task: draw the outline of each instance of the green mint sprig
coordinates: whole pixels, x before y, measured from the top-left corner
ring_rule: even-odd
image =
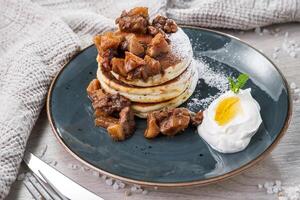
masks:
[[[236,80],[235,82],[231,77],[228,77],[229,84],[230,90],[231,90],[236,94],[238,93],[240,89],[244,87],[247,82],[249,78],[250,77],[246,74],[240,74]]]

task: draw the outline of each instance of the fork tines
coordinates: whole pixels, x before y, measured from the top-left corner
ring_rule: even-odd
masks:
[[[39,200],[47,199],[52,200],[60,200],[67,199],[62,197],[57,193],[55,188],[46,182],[41,179],[33,173],[27,173],[23,182],[23,183],[34,199]]]

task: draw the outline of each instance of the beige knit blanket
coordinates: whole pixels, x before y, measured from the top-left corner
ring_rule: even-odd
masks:
[[[151,16],[158,13],[165,14],[174,19],[179,23],[208,27],[216,27],[240,29],[248,29],[271,24],[292,21],[300,21],[300,0],[185,0],[162,1],[158,0],[119,0],[113,1],[101,0],[0,0],[0,200],[8,194],[10,186],[15,180],[27,141],[29,135],[45,102],[45,97],[51,80],[60,68],[77,52],[82,48],[90,44],[93,35],[115,28],[113,19],[120,14],[122,10],[140,5],[149,7]]]

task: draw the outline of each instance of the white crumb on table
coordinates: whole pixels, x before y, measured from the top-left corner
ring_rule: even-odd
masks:
[[[110,186],[112,186],[114,182],[113,179],[109,178],[105,180],[105,183]]]
[[[274,195],[278,197],[278,200],[299,200],[300,198],[300,185],[296,185],[282,186],[282,182],[279,180],[274,181],[276,182],[270,181],[268,181],[263,184],[258,184],[258,188],[260,189],[264,188],[266,193],[269,195]]]
[[[92,173],[93,176],[98,177],[100,176],[100,173],[97,171],[93,170]]]
[[[296,87],[296,83],[292,82],[291,84],[290,82],[290,87],[291,89],[295,89]]]
[[[113,184],[113,189],[115,190],[119,190],[120,188],[119,184],[116,182]]]

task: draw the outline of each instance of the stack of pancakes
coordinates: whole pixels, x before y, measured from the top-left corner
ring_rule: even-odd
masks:
[[[102,88],[108,93],[114,94],[118,93],[127,98],[132,102],[132,108],[135,114],[136,115],[142,118],[146,118],[148,113],[153,111],[160,110],[164,108],[175,108],[187,100],[191,96],[195,89],[198,78],[197,70],[191,63],[193,55],[190,42],[186,34],[180,29],[177,32],[170,35],[170,52],[159,61],[164,67],[164,73],[149,77],[147,81],[145,81],[138,79],[129,80],[113,72],[105,72],[101,70],[101,66],[99,62],[98,66],[97,77],[100,82]]]

